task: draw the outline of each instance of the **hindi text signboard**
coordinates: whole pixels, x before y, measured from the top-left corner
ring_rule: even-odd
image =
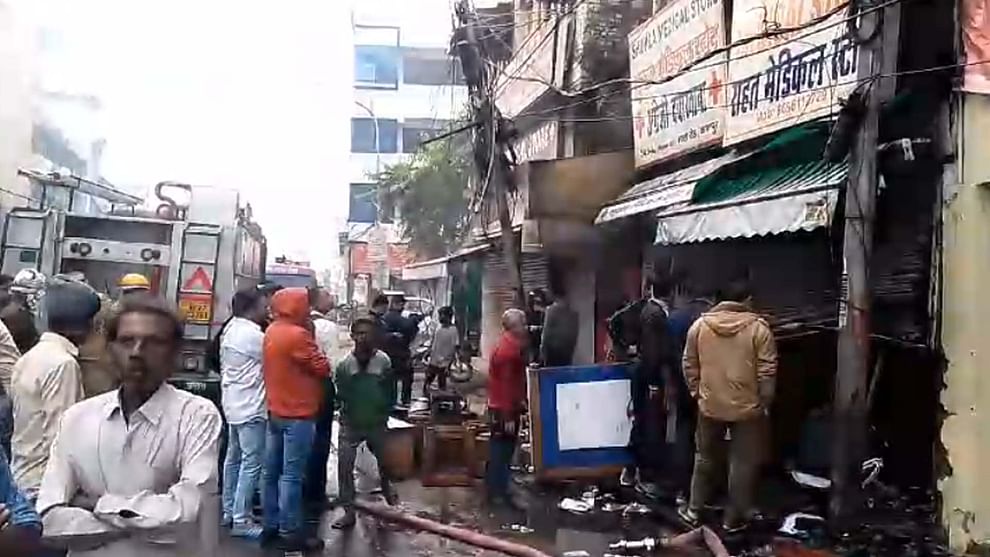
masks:
[[[641,167],[690,151],[721,142],[723,136],[725,96],[724,85],[726,78],[725,53],[711,54],[726,44],[724,0],[678,0],[656,14],[629,35],[630,71],[633,81],[631,93],[636,166]]]
[[[774,37],[760,38],[731,49],[728,67],[729,88],[724,143],[730,145],[838,112],[839,100],[848,96],[857,84],[857,46],[847,34],[844,9],[811,27]],[[736,0],[733,8],[732,43],[765,34],[768,17],[784,28],[798,27],[825,16],[843,4],[840,0]]]

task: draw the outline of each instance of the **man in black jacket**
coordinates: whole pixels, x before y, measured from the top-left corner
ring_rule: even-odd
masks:
[[[645,301],[640,312],[639,345],[640,362],[634,373],[632,388],[633,416],[634,421],[630,444],[639,478],[638,490],[648,495],[654,496],[659,493],[655,483],[664,463],[663,452],[666,435],[666,410],[668,397],[673,395],[671,389],[676,357],[668,323],[670,282],[666,277],[653,277],[649,284],[650,297]],[[627,486],[634,481],[631,475],[632,469],[627,467],[621,480]]]
[[[404,295],[399,294],[391,297],[388,312],[384,315],[385,339],[384,348],[392,363],[392,370],[397,382],[401,383],[400,397],[402,405],[408,407],[411,401],[413,378],[413,372],[410,361],[411,357],[410,346],[418,331],[418,327],[414,321],[403,315],[406,301]]]

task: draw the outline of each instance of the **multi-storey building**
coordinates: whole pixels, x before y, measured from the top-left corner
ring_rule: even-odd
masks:
[[[410,158],[425,140],[449,128],[450,123],[463,114],[467,93],[458,61],[448,53],[451,22],[449,3],[429,0],[417,0],[396,6],[394,2],[364,2],[353,14],[353,102],[351,108],[351,151],[348,171],[349,193],[348,236],[344,251],[348,268],[348,289],[358,303],[366,302],[365,295],[373,289],[383,290],[395,285],[408,258],[398,222],[402,217],[380,207],[375,176],[387,166]]]

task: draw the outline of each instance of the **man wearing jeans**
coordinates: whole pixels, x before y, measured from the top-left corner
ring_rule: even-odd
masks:
[[[260,327],[267,317],[267,298],[257,288],[237,292],[232,299],[233,317],[221,332],[220,347],[222,406],[228,422],[229,438],[223,473],[223,524],[232,526],[231,535],[256,540],[263,530],[251,520],[253,497],[258,487],[264,455],[267,417],[264,379],[262,371],[262,350],[264,335]]]
[[[331,375],[329,364],[316,343],[310,318],[309,297],[306,288],[287,288],[276,293],[272,299],[273,322],[265,332],[263,350],[263,367],[269,412],[263,499],[264,511],[264,530],[261,541],[266,545],[273,542],[283,551],[309,551],[322,549],[322,541],[308,536],[304,531],[302,489],[305,470],[314,442],[317,416],[321,408],[323,379]]]

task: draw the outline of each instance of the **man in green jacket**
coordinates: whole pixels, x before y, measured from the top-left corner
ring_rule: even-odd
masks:
[[[388,418],[395,399],[395,384],[388,356],[376,347],[376,323],[369,318],[359,318],[352,324],[351,333],[354,344],[354,350],[337,365],[333,374],[340,411],[341,427],[338,440],[338,461],[339,503],[344,509],[344,515],[333,523],[333,528],[346,529],[355,526],[354,497],[354,467],[357,449],[364,441],[377,460],[383,494],[389,505],[397,504],[397,497],[391,486],[384,462],[384,452]]]

